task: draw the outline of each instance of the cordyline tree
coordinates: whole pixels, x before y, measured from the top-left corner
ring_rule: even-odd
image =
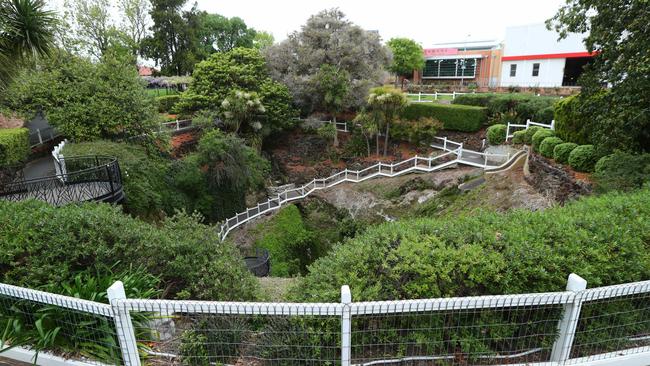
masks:
[[[390,125],[397,117],[402,110],[409,102],[403,92],[391,87],[378,87],[372,89],[368,98],[368,109],[374,112],[373,114],[377,120],[377,125],[384,127],[385,133],[384,150],[383,155],[387,156],[390,129]]]
[[[339,9],[331,9],[322,11],[308,19],[300,31],[290,34],[287,39],[264,50],[264,54],[273,78],[287,85],[293,94],[295,103],[305,113],[310,113],[316,108],[318,99],[322,99],[322,95],[316,95],[310,84],[315,74],[319,72],[321,65],[328,64],[348,73],[350,80],[350,94],[345,98],[344,109],[358,108],[364,105],[369,89],[374,86],[381,85],[385,76],[384,67],[389,63],[389,52],[381,43],[378,33],[366,31],[348,21]]]
[[[396,75],[395,86],[397,87],[398,83],[398,79],[402,79],[402,89],[404,85],[404,79],[413,75],[413,70],[421,70],[424,66],[424,59],[421,45],[412,40],[405,38],[393,38],[386,44],[391,51],[393,57],[388,69]]]
[[[590,116],[589,121],[592,141],[602,154],[610,152],[616,149],[631,151],[650,151],[650,27],[650,3],[646,0],[567,0],[566,5],[562,7],[554,17],[547,22],[547,26],[558,31],[562,39],[570,32],[587,34],[584,41],[588,51],[595,52],[594,62],[588,66],[579,81],[582,87],[581,99],[585,101],[582,108],[584,113]],[[603,94],[603,85],[610,85],[610,91]]]
[[[337,67],[329,64],[324,64],[314,76],[312,80],[314,88],[317,92],[318,99],[317,102],[319,107],[331,114],[334,128],[333,144],[336,148],[338,145],[338,137],[336,131],[336,115],[342,111],[344,107],[346,97],[348,96],[350,87],[349,74],[346,70],[341,70]]]

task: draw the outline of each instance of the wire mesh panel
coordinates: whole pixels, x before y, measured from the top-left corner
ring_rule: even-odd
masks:
[[[587,357],[588,360],[606,359],[625,354],[631,354],[650,351],[650,281],[635,284],[612,286],[588,290],[580,294],[582,305],[571,353],[571,359]],[[585,360],[573,360],[573,363]]]
[[[138,342],[148,346],[144,363],[156,365],[169,364],[198,365],[331,365],[340,363],[341,322],[340,311],[336,304],[254,304],[169,301],[143,301],[130,304],[131,314],[137,314],[141,311],[157,314],[145,330],[136,335]]]
[[[11,347],[22,346],[38,351],[45,351],[68,358],[82,360],[88,363],[99,364],[122,364],[121,352],[113,321],[109,307],[100,307],[72,298],[57,297],[58,302],[36,294],[31,300],[9,295],[5,292],[0,295],[0,326],[3,330],[3,343]],[[52,302],[60,304],[55,306]]]
[[[562,303],[566,300],[565,293],[533,295],[526,297],[488,297],[474,298],[473,304],[465,299],[450,299],[394,302],[356,303],[352,318],[352,363],[363,365],[396,364],[407,365],[486,365],[548,361],[553,343],[557,335],[557,327],[562,311]]]

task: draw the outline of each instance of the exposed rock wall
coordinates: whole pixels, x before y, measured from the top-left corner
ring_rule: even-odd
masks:
[[[525,170],[525,178],[527,182],[533,186],[536,190],[562,204],[568,201],[576,198],[582,195],[586,195],[592,193],[592,188],[590,184],[582,181],[576,180],[573,174],[561,165],[554,163],[538,154],[533,153],[529,153]]]

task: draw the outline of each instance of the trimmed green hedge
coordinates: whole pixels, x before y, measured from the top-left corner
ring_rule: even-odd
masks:
[[[541,142],[539,150],[541,154],[545,157],[549,158],[553,158],[554,154],[554,150],[555,146],[556,146],[563,143],[563,141],[558,137],[553,136],[545,138],[542,142]]]
[[[532,147],[534,151],[539,152],[539,148],[542,141],[548,137],[551,137],[555,135],[553,131],[548,129],[541,129],[534,133],[532,137]]]
[[[175,94],[173,95],[168,95],[157,97],[155,98],[158,108],[159,113],[167,113],[172,112],[174,107],[181,99],[180,95]]]
[[[593,172],[596,163],[598,159],[597,158],[594,146],[592,145],[579,145],[570,153],[568,161],[569,165],[575,170],[581,172]]]
[[[490,126],[487,130],[487,139],[491,145],[499,145],[504,143],[506,139],[507,126],[503,124],[495,124],[497,125]]]
[[[578,146],[576,143],[569,142],[567,143],[562,143],[555,146],[553,150],[553,157],[556,162],[565,164],[567,163],[571,152]]]
[[[513,133],[512,142],[514,144],[525,144],[527,140],[526,139],[526,131],[522,130],[521,131],[517,131]]]
[[[532,139],[534,134],[543,128],[539,127],[540,126],[532,126],[525,130],[524,141],[524,143],[528,145],[532,144]]]
[[[555,105],[555,127],[558,136],[566,141],[571,141],[580,144],[588,144],[591,142],[588,127],[587,118],[593,118],[580,110],[584,103],[584,99],[577,95],[564,98]]]
[[[480,106],[488,108],[488,116],[491,121],[506,122],[506,118],[511,122],[523,123],[528,119],[544,123],[549,123],[554,117],[554,111],[553,107],[559,98],[544,96],[537,96],[533,94],[505,93],[482,93],[480,94],[468,94],[457,96],[452,104],[463,105]]]
[[[30,152],[29,141],[29,130],[25,128],[12,128],[8,129],[0,129],[0,166],[13,165],[25,160],[28,156]]]
[[[406,107],[402,113],[402,118],[408,120],[418,120],[422,118],[432,118],[443,123],[443,129],[448,130],[470,132],[478,131],[487,121],[486,109],[481,107],[448,104],[428,103],[411,103]]]
[[[598,191],[603,192],[615,190],[627,191],[639,188],[650,181],[650,154],[641,154],[635,155],[628,153],[619,151],[612,154],[605,156],[598,160],[595,166],[595,172],[593,176],[596,183],[596,187]]]

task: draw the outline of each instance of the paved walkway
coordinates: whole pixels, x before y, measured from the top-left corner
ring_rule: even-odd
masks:
[[[53,158],[50,154],[48,156],[34,160],[26,164],[26,165],[23,169],[24,179],[28,180],[51,176],[56,175]]]

